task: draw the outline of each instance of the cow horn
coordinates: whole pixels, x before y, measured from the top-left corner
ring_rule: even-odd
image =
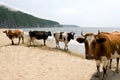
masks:
[[[98,34],[100,34],[100,30],[98,30]]]
[[[82,31],[81,34],[84,38],[85,36]]]

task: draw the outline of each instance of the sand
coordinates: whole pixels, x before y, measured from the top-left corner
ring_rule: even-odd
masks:
[[[101,76],[100,78],[93,77],[96,72],[96,64],[94,60],[88,60],[84,59],[83,55],[77,55],[72,52],[69,51],[67,52],[61,49],[57,49],[50,45],[51,42],[47,41],[47,46],[43,46],[42,40],[40,44],[40,45],[30,47],[28,42],[29,40],[29,38],[25,36],[25,44],[15,45],[11,45],[11,41],[9,39],[2,31],[6,29],[0,29],[0,80],[101,80]],[[115,62],[113,62],[113,65],[112,70],[109,70],[109,74],[108,75],[109,79],[107,80],[120,80],[120,73],[115,73]],[[101,75],[102,73],[102,68],[101,70]],[[18,39],[14,40],[17,41],[17,40]]]

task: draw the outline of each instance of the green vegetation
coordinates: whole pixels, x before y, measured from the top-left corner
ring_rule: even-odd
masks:
[[[5,6],[1,6],[0,4],[0,27],[2,28],[6,28],[4,27],[9,28],[17,28],[32,27],[60,27],[60,24],[57,22],[49,20],[47,20],[39,18],[36,17],[22,12],[17,10],[12,10],[12,9]]]

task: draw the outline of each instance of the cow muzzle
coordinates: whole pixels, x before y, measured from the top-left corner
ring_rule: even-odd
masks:
[[[94,57],[94,56],[90,54],[87,54],[86,57],[86,59],[90,60],[95,58]]]

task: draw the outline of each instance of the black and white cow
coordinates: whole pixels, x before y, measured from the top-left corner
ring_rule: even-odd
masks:
[[[74,37],[75,33],[73,32],[68,33],[66,32],[57,32],[53,34],[55,35],[54,36],[56,41],[56,48],[58,48],[59,47],[60,49],[59,42],[59,41],[62,42],[66,43],[65,44],[64,50],[67,50],[68,52],[68,45],[67,45],[70,40],[73,39],[74,39]]]
[[[47,36],[52,36],[51,32],[49,31],[50,32],[42,31],[29,31],[30,41],[30,46],[32,41],[34,45],[34,40],[37,39],[38,40],[43,39],[44,43],[44,47],[46,45],[45,42],[45,40],[49,37]]]

